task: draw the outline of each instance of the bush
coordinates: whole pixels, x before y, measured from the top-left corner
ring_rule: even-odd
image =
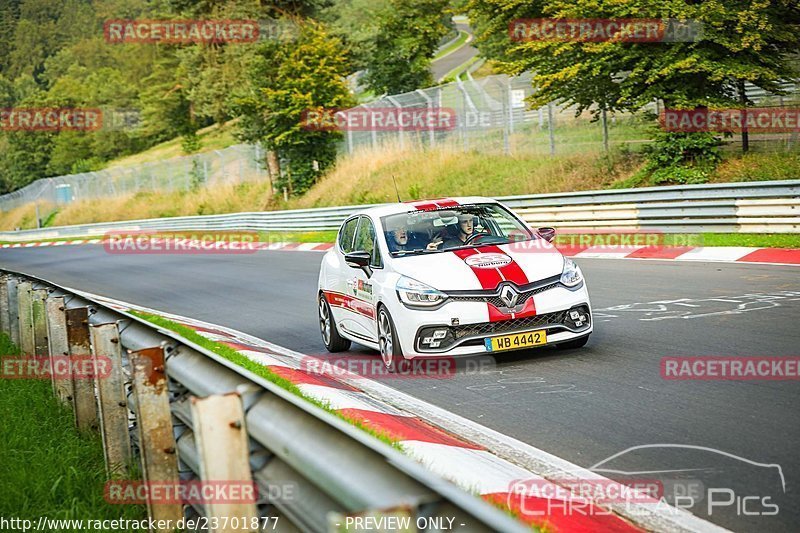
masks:
[[[705,132],[685,133],[679,133],[658,131],[655,135],[653,142],[644,148],[643,152],[647,159],[646,163],[632,180],[636,182],[648,182],[653,185],[668,184],[694,184],[707,182],[711,174],[722,159],[720,151],[721,139],[712,133]]]

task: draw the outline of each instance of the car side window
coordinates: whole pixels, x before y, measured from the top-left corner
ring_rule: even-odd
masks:
[[[354,235],[355,235],[359,217],[355,217],[345,222],[340,231],[339,238],[339,245],[342,251],[346,254],[354,251],[353,244]]]
[[[371,265],[375,267],[382,267],[382,261],[376,243],[376,234],[374,226],[370,218],[366,216],[361,216],[356,236],[354,250],[357,251],[365,251],[371,254],[372,258]]]

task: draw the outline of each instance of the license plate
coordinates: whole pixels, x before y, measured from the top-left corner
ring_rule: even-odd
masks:
[[[485,339],[485,344],[486,350],[491,352],[527,348],[547,343],[546,332],[545,330],[536,331],[488,338]]]

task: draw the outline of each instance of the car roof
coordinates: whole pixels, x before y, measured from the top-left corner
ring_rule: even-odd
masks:
[[[354,214],[367,215],[378,218],[388,215],[430,210],[453,208],[466,204],[487,203],[498,204],[497,200],[487,197],[472,196],[468,197],[459,197],[441,198],[384,204],[365,209]]]

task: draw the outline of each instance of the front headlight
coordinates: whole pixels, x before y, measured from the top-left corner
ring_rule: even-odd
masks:
[[[447,297],[447,295],[425,284],[411,278],[403,276],[397,281],[396,290],[401,301],[406,305],[418,307],[431,307],[436,306],[443,302]]]
[[[583,277],[580,268],[572,260],[565,258],[562,274],[560,279],[561,283],[567,287],[573,288],[579,285],[583,282]]]

